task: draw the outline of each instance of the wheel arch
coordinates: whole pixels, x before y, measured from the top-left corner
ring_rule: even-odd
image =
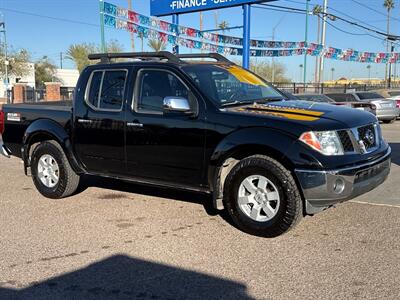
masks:
[[[211,158],[208,173],[208,178],[210,187],[213,193],[213,202],[215,209],[223,209],[223,204],[222,200],[223,196],[224,183],[227,176],[233,167],[242,159],[254,155],[263,155],[268,156],[278,161],[287,169],[292,172],[295,167],[293,162],[286,154],[295,141],[294,137],[283,132],[272,129],[262,128],[250,128],[235,133],[225,138],[216,148]]]
[[[31,123],[24,133],[22,145],[22,158],[24,162],[24,166],[25,174],[27,174],[30,167],[30,162],[32,153],[36,145],[42,142],[47,141],[53,140],[59,144],[64,152],[72,168],[75,172],[79,174],[84,172],[84,170],[77,160],[74,154],[73,149],[68,132],[61,125],[56,122],[52,120],[45,119],[41,119]]]

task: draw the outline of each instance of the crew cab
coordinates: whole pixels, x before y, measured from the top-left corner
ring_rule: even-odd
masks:
[[[6,157],[13,156],[22,158],[26,175],[31,175],[38,191],[46,197],[57,199],[75,194],[82,174],[92,174],[158,186],[210,193],[216,209],[226,209],[236,226],[244,231],[258,236],[273,237],[288,231],[305,215],[312,215],[371,190],[384,182],[390,172],[391,150],[383,138],[378,120],[370,113],[331,105],[297,100],[290,100],[260,77],[240,67],[218,54],[190,54],[174,55],[168,52],[95,54],[88,58],[101,61],[84,69],[77,84],[73,103],[64,102],[4,105],[0,117],[0,130],[3,139],[2,152]]]

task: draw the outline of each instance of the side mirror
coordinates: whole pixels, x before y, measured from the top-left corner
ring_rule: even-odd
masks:
[[[172,112],[189,113],[192,111],[191,110],[188,99],[181,97],[165,97],[163,100],[163,108],[165,112]]]

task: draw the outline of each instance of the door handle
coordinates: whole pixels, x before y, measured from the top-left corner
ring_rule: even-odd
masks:
[[[138,127],[142,128],[143,126],[143,124],[136,122],[128,122],[127,125],[129,127]]]
[[[94,122],[92,120],[84,119],[78,119],[78,123],[81,123],[90,124]]]

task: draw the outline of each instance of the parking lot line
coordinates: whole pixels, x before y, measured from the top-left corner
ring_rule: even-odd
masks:
[[[400,206],[398,205],[383,204],[379,203],[373,203],[361,201],[351,200],[348,202],[360,204],[365,204],[369,205],[376,206],[391,207],[400,208]]]

